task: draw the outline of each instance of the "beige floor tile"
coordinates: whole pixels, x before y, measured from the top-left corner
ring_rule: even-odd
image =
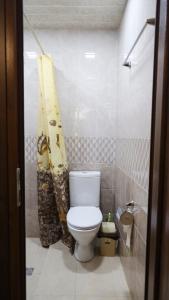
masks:
[[[53,296],[49,295],[45,296],[39,295],[41,296],[35,296],[32,298],[30,299],[33,300],[75,300],[75,297],[73,296]]]
[[[95,257],[91,262],[85,263],[77,262],[71,254],[66,246],[59,242],[47,249],[42,248],[38,239],[27,239],[27,266],[36,268],[32,276],[27,276],[27,300],[131,300],[121,263],[119,257]]]
[[[70,255],[69,251],[66,246],[62,245],[60,242],[50,247],[47,256],[38,285],[36,292],[36,295],[51,296],[75,296],[75,284],[77,268],[77,263],[73,256]]]
[[[27,296],[27,300],[30,298],[31,299],[33,295],[34,295],[37,288],[40,277],[39,273],[38,275],[26,276],[26,288]]]
[[[131,298],[127,297],[116,297],[110,296],[112,297],[107,297],[101,296],[103,297],[87,296],[76,296],[75,300],[132,300]]]
[[[101,296],[108,297],[122,297],[126,298],[126,297],[130,296],[128,287],[125,278],[119,257],[95,257],[92,261],[88,263],[78,264],[76,284],[76,295],[81,296],[96,296],[103,297]]]
[[[33,267],[34,269],[33,274],[40,274],[42,270],[48,251],[50,250],[42,247],[39,239],[37,238],[27,238],[26,241],[26,266],[29,267]]]

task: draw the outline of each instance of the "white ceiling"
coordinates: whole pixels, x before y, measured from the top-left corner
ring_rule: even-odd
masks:
[[[123,14],[127,0],[24,0],[24,11],[27,16],[33,27],[38,28],[51,28],[55,29],[60,28],[66,29],[71,28],[90,29],[88,28],[99,29],[116,29],[120,24]]]

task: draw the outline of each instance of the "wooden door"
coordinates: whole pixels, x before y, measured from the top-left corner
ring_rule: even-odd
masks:
[[[1,273],[0,288],[0,299],[21,300],[25,299],[25,245],[24,196],[24,136],[23,85],[23,36],[22,13],[22,0],[1,0],[0,3],[0,269]],[[20,181],[21,190],[20,191],[19,182]]]

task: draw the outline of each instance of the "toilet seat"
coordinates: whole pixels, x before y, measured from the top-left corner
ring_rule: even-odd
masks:
[[[67,215],[67,221],[70,226],[76,229],[82,230],[84,229],[89,230],[94,228],[101,224],[102,220],[102,214],[99,208],[98,207],[94,207],[84,206],[83,207],[79,206],[77,207],[71,207]]]

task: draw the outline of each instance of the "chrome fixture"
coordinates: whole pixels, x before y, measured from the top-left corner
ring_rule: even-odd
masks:
[[[129,61],[129,58],[134,49],[143,33],[147,26],[148,25],[154,26],[155,24],[155,18],[150,18],[148,19],[147,19],[142,29],[136,39],[133,45],[126,58],[123,64],[123,66],[131,68],[131,61]]]

